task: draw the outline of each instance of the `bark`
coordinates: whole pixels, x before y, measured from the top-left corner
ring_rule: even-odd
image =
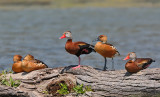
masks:
[[[21,91],[19,91],[13,88],[4,86],[0,86],[0,97],[29,97],[29,95],[28,94]]]
[[[86,92],[83,96],[101,97],[102,96],[119,96],[140,95],[146,95],[151,94],[149,95],[159,94],[160,92],[160,68],[146,69],[134,74],[129,73],[125,71],[127,70],[108,71],[99,71],[91,67],[87,66],[82,66],[82,67],[75,70],[74,71],[71,67],[73,66],[69,66],[67,67],[63,67],[57,68],[51,69],[53,68],[49,68],[33,71],[29,73],[26,73],[8,74],[8,78],[11,75],[13,79],[17,79],[22,81],[20,86],[17,89],[13,88],[1,86],[0,89],[0,95],[19,95],[23,97],[48,97],[56,94],[57,89],[59,89],[59,83],[66,83],[70,91],[76,84],[82,84],[85,86],[90,86],[94,90],[91,92]],[[42,93],[47,90],[49,94]],[[74,93],[68,95],[72,95],[73,97]],[[12,96],[7,96],[10,97]]]

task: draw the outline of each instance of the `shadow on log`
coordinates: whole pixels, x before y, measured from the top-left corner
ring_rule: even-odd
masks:
[[[59,87],[59,83],[66,83],[69,88],[69,90],[77,84],[82,84],[85,86],[90,86],[94,90],[90,93],[85,93],[83,96],[101,97],[106,96],[119,96],[140,95],[148,95],[148,94],[152,95],[159,94],[160,92],[160,68],[146,69],[139,72],[135,74],[126,73],[126,70],[108,71],[99,71],[94,69],[94,68],[87,66],[82,66],[74,71],[72,68],[69,68],[73,66],[71,66],[67,67],[53,68],[49,68],[33,71],[29,73],[8,74],[8,79],[10,75],[11,75],[13,79],[18,79],[22,81],[20,86],[18,88],[14,89],[15,88],[9,88],[7,93],[11,93],[8,91],[14,91],[13,96],[16,92],[18,96],[19,92],[25,96],[21,96],[23,97],[49,97],[56,92]],[[9,87],[0,87],[0,93],[1,95],[5,93],[6,89],[4,89]],[[42,92],[48,90],[50,94],[46,94]]]

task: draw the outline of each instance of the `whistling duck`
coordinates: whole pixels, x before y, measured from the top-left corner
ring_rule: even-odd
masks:
[[[25,72],[29,72],[40,69],[47,68],[48,66],[46,64],[39,60],[33,58],[35,57],[29,54],[26,56],[25,57],[22,62],[22,68]]]
[[[79,41],[77,42],[72,42],[72,36],[71,31],[67,31],[63,33],[63,34],[59,39],[67,38],[68,39],[65,46],[66,51],[71,54],[76,55],[79,59],[79,65],[75,67],[72,68],[75,69],[80,67],[80,55],[83,54],[90,54],[93,50],[94,52],[93,47],[94,46],[87,43]]]
[[[98,36],[98,38],[92,42],[96,41],[100,41],[96,43],[94,48],[96,52],[97,52],[104,57],[105,60],[104,69],[103,68],[104,72],[107,68],[106,66],[107,62],[107,59],[105,58],[112,58],[112,70],[114,70],[114,62],[113,58],[116,54],[120,55],[120,54],[115,47],[111,44],[107,43],[107,36],[105,35],[102,35]]]
[[[136,57],[136,53],[135,52],[132,52],[128,53],[128,54],[125,59],[122,60],[125,60],[132,59],[128,61],[125,65],[126,70],[131,73],[135,73],[141,70],[145,69],[150,66],[151,63],[156,61],[150,58],[138,58]]]
[[[21,62],[22,56],[18,55],[14,55],[13,60],[14,64],[12,66],[12,70],[17,73],[22,72],[23,72],[21,65],[22,65],[22,60]]]

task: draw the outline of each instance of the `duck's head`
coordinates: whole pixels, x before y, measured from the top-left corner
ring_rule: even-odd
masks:
[[[127,57],[122,60],[126,60],[130,59],[135,60],[136,58],[136,53],[135,52],[131,52],[127,54],[129,55],[125,56]]]
[[[68,39],[72,39],[72,36],[71,31],[67,31],[63,33],[63,34],[59,39],[67,38]]]
[[[34,60],[34,56],[33,56],[29,54],[25,56],[24,59],[25,60],[29,61],[30,60]]]
[[[22,57],[21,55],[14,55],[13,60],[14,64],[15,63],[19,61],[21,61]]]
[[[104,43],[108,42],[107,41],[107,36],[105,35],[101,35],[99,36],[98,37],[98,38],[94,40],[93,39],[93,43],[95,41],[100,41]]]

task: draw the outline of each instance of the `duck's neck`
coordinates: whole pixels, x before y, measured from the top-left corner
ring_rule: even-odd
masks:
[[[72,38],[70,38],[66,41],[72,41]]]
[[[14,61],[14,63],[17,63],[19,61]]]
[[[68,39],[67,42],[68,43],[72,43],[72,39]]]
[[[135,62],[136,60],[136,58],[133,58],[132,61]]]
[[[102,41],[103,44],[106,44],[108,42],[106,41]]]
[[[19,61],[21,61],[21,59],[19,60],[14,60],[14,64],[15,63]]]

